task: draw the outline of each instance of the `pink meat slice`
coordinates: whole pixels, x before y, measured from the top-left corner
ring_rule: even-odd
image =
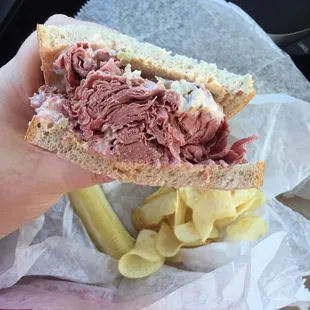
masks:
[[[245,163],[245,145],[257,138],[255,136],[239,140],[233,144],[231,148],[227,148],[229,131],[228,123],[225,118],[216,117],[211,112],[204,110],[193,112],[179,111],[183,96],[178,92],[171,89],[165,89],[163,85],[138,76],[129,78],[124,75],[124,64],[116,59],[114,51],[100,50],[93,51],[86,42],[69,47],[54,63],[55,71],[62,74],[65,91],[61,94],[55,92],[55,96],[63,98],[62,104],[65,116],[69,118],[69,130],[77,134],[88,146],[90,150],[124,161],[159,165],[163,163],[168,164],[177,164],[181,162],[188,162],[194,164],[219,165],[226,166],[236,164]],[[38,108],[55,90],[46,86],[41,87],[40,95],[35,95],[31,100],[34,107]],[[46,94],[45,99],[42,93]]]

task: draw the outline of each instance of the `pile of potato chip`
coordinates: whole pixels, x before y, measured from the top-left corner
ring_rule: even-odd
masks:
[[[139,278],[147,276],[155,272],[164,264],[165,260],[176,261],[177,254],[181,247],[197,247],[221,240],[225,237],[232,241],[243,240],[255,240],[265,235],[268,230],[268,225],[262,218],[245,213],[255,210],[263,204],[265,199],[264,194],[260,189],[236,190],[230,191],[205,190],[190,188],[182,188],[178,189],[162,187],[144,201],[143,205],[133,210],[132,216],[133,224],[139,232],[134,248],[120,258],[119,265],[119,272],[129,278]]]

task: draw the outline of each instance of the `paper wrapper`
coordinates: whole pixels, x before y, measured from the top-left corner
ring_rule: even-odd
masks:
[[[248,148],[248,160],[266,160],[266,173],[264,189],[268,197],[266,204],[256,212],[265,218],[269,224],[268,236],[256,241],[236,243],[223,242],[193,249],[181,249],[184,260],[183,269],[165,266],[155,274],[145,279],[133,280],[122,278],[117,271],[117,262],[112,258],[96,250],[79,219],[72,209],[66,196],[43,216],[6,237],[0,241],[0,308],[37,309],[234,309],[275,309],[295,303],[306,306],[310,299],[310,294],[304,287],[303,276],[310,274],[310,222],[300,214],[295,212],[275,199],[279,194],[293,189],[310,175],[309,151],[310,125],[310,107],[308,103],[286,95],[257,95],[253,102],[230,121],[234,140],[257,133],[261,138]],[[135,36],[188,55],[216,62],[236,72],[252,71],[257,80],[259,92],[286,92],[310,101],[310,86],[288,58],[278,50],[259,27],[239,9],[222,1],[139,2],[103,1],[89,1],[79,14],[79,18],[93,20],[116,28]],[[125,225],[135,237],[135,233],[130,218],[132,209],[137,206],[155,189],[153,188],[115,182],[104,186],[108,198]]]

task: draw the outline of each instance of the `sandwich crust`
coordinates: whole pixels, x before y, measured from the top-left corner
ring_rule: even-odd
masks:
[[[224,190],[261,187],[263,183],[264,169],[264,162],[260,162],[236,165],[228,167],[195,165],[184,163],[174,167],[169,165],[158,168],[151,165],[143,164],[137,164],[108,160],[101,154],[88,152],[81,142],[75,137],[73,133],[67,131],[64,127],[58,126],[51,127],[36,116],[34,116],[26,133],[25,140],[31,143],[47,150],[55,153],[61,158],[77,164],[86,169],[99,174],[104,174],[112,178],[127,182],[133,182],[142,185],[180,187],[191,187],[211,189],[220,189]]]

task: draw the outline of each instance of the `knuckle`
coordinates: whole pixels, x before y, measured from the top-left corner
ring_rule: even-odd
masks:
[[[61,14],[55,14],[51,16],[50,16],[45,23],[45,24],[49,25],[62,23],[65,20],[69,18],[67,15]]]

